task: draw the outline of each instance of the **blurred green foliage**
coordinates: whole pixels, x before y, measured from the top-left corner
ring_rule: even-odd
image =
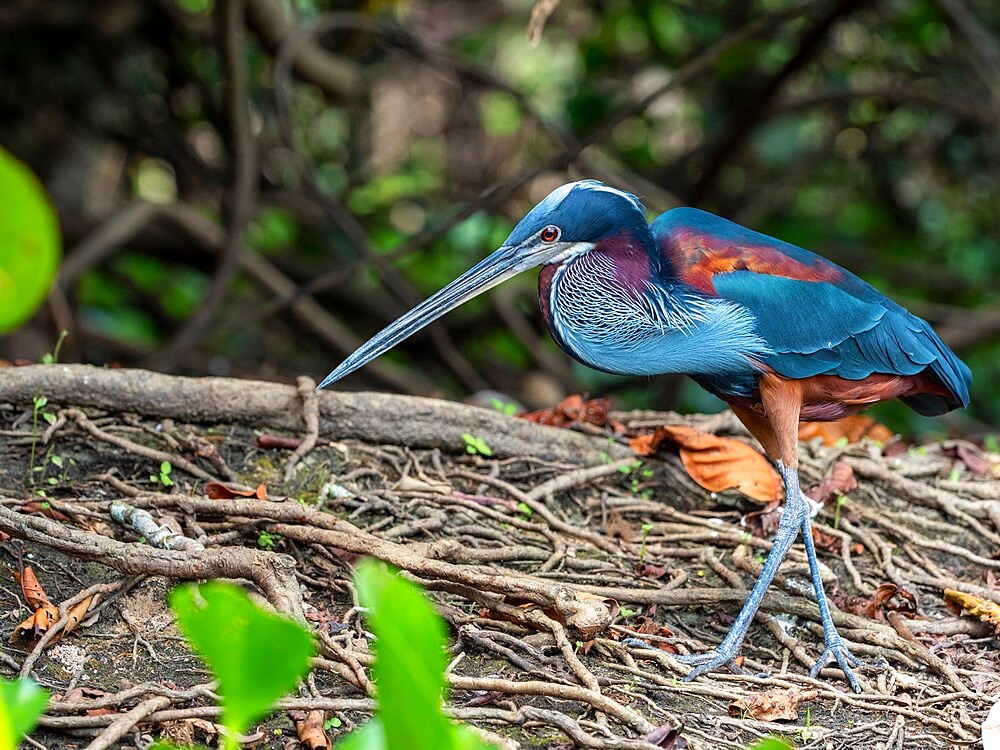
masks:
[[[61,239],[56,216],[43,187],[28,167],[0,147],[0,333],[16,328],[25,322],[45,299],[54,280],[61,252]]]
[[[503,241],[515,221],[553,186],[570,179],[592,176],[638,193],[653,215],[680,203],[694,204],[826,255],[853,270],[939,327],[975,369],[972,415],[985,424],[1000,424],[1000,309],[999,116],[976,49],[935,0],[893,0],[857,5],[826,0],[611,1],[599,4],[562,0],[535,48],[525,41],[532,0],[382,3],[293,2],[298,23],[325,22],[330,11],[355,10],[315,38],[357,80],[358,93],[351,98],[297,78],[276,78],[275,49],[256,28],[245,38],[251,119],[259,165],[258,195],[244,244],[317,299],[345,328],[363,339],[468,268]],[[211,0],[179,0],[169,10],[154,4],[106,29],[93,17],[57,44],[49,33],[27,26],[17,45],[0,39],[0,110],[12,115],[0,136],[54,186],[79,166],[63,155],[78,150],[121,163],[121,179],[53,193],[74,242],[127,200],[185,201],[212,217],[224,216],[233,150],[224,95],[223,59],[208,29],[217,10]],[[649,381],[614,378],[569,364],[544,333],[528,274],[511,282],[506,313],[524,316],[526,330],[512,331],[489,296],[472,301],[437,325],[449,338],[423,333],[387,356],[421,376],[429,391],[457,397],[486,386],[538,407],[555,392],[585,389],[616,395],[617,405],[705,409],[719,406],[697,389],[667,377]],[[215,250],[162,221],[74,279],[69,296],[80,323],[79,356],[94,360],[142,361],[166,345],[197,307],[211,286]],[[291,376],[302,371],[323,374],[343,356],[294,317],[260,282],[238,274],[208,336],[181,369]],[[929,422],[891,406],[879,414],[901,431],[986,429],[957,419]],[[1000,4],[968,2],[973,18],[994,41],[1000,28]],[[734,35],[742,36],[689,77],[691,62]],[[353,376],[346,387],[388,387],[370,367]],[[74,127],[33,128],[52,109]],[[94,214],[80,195],[102,197],[105,213]],[[680,74],[684,82],[637,106]]]
[[[309,631],[294,621],[265,610],[252,602],[244,590],[233,584],[221,581],[210,581],[200,585],[188,584],[172,589],[169,599],[180,628],[193,647],[207,663],[217,681],[222,711],[221,721],[228,731],[222,734],[222,747],[233,750],[239,746],[236,738],[245,733],[252,723],[269,713],[277,700],[294,689],[299,680],[309,671],[316,647]]]

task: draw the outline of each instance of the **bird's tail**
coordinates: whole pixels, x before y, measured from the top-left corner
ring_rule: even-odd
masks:
[[[917,394],[901,398],[905,403],[919,413],[926,416],[938,416],[954,409],[967,407],[970,401],[969,390],[972,378],[971,370],[938,336],[928,324],[924,323],[921,332],[925,334],[938,357],[927,368],[951,394],[949,396],[927,393]]]

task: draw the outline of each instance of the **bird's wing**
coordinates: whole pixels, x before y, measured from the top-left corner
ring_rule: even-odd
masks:
[[[937,412],[967,404],[971,372],[925,323],[845,269],[813,253],[695,209],[675,209],[655,220],[653,227],[668,274],[708,295],[728,299],[750,310],[756,320],[757,333],[774,352],[763,357],[763,363],[780,374],[796,379],[829,374],[856,381],[875,373],[914,375],[929,368],[954,396],[953,402],[913,404],[919,411]]]

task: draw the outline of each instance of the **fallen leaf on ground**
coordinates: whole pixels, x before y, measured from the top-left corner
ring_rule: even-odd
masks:
[[[616,538],[626,543],[631,543],[637,536],[633,523],[626,520],[620,512],[613,510],[608,515],[607,521],[605,525],[605,532],[608,537],[613,539]]]
[[[836,461],[821,483],[811,488],[806,493],[811,499],[818,503],[825,504],[856,489],[858,485],[852,467],[844,461]]]
[[[94,595],[90,595],[67,611],[67,623],[59,636],[68,633],[76,629],[84,619],[94,600]]]
[[[53,520],[61,522],[70,520],[67,516],[59,511],[51,507],[48,502],[39,500],[26,503],[21,507],[21,512],[29,514],[38,514]]]
[[[997,636],[1000,636],[1000,604],[971,594],[947,588],[944,592],[944,600],[947,605],[954,613],[959,614],[965,610],[993,627]]]
[[[503,691],[480,691],[462,705],[470,707],[479,707],[489,705],[505,695]]]
[[[843,540],[840,537],[824,532],[816,526],[812,524],[812,538],[817,549],[821,549],[838,555],[841,553]],[[864,552],[864,546],[858,542],[851,545],[851,552],[855,554],[860,554]]]
[[[254,441],[257,446],[264,449],[276,449],[295,450],[302,444],[302,438],[265,434],[256,436]]]
[[[745,716],[760,721],[793,720],[797,719],[799,706],[803,703],[815,699],[818,695],[817,690],[805,690],[798,688],[783,689],[775,688],[743,697],[736,700],[729,705],[728,709],[730,716],[736,717]]]
[[[26,566],[20,574],[16,571],[11,571],[14,578],[20,586],[26,601],[30,606],[37,609],[41,608],[50,607],[55,608],[37,579],[32,567]]]
[[[673,632],[665,626],[661,625],[654,620],[653,614],[655,610],[647,616],[641,615],[637,617],[633,623],[632,629],[637,633],[644,636],[657,636],[657,639],[649,641],[649,644],[662,651],[673,654],[679,653],[679,651],[674,645],[658,639],[661,638],[669,638],[674,636]]]
[[[608,399],[601,398],[589,400],[580,395],[571,395],[564,399],[554,408],[522,413],[517,416],[523,419],[550,426],[565,427],[574,424],[587,424],[600,427],[609,426],[608,416],[610,408]],[[618,423],[613,422],[609,425],[617,432],[623,431],[624,427]]]
[[[878,586],[872,597],[842,595],[831,597],[838,607],[843,611],[876,620],[884,620],[888,612],[896,612],[912,619],[916,613],[916,604],[915,595],[893,583],[887,582]]]
[[[781,519],[781,502],[773,501],[760,510],[748,512],[741,518],[741,523],[750,533],[759,538],[768,538],[777,530]]]
[[[826,446],[834,446],[845,440],[849,443],[856,443],[867,437],[871,439],[885,443],[893,437],[894,433],[886,426],[865,415],[858,414],[839,420],[831,422],[802,422],[799,427],[799,440],[805,442],[820,437]]]
[[[309,750],[324,750],[331,748],[332,744],[324,729],[325,713],[319,709],[308,712],[303,719],[296,721],[296,730],[299,741]]]
[[[688,741],[681,735],[684,725],[680,725],[672,728],[668,725],[662,725],[646,735],[643,739],[656,747],[666,750],[685,750],[688,746]]]
[[[694,481],[706,490],[717,492],[734,488],[756,500],[770,503],[783,497],[782,481],[765,457],[747,444],[731,438],[724,438],[688,427],[667,425],[659,428],[653,433],[636,437],[630,441],[631,449],[639,455],[652,455],[664,445],[677,449],[685,469]]]
[[[979,447],[966,440],[950,440],[942,444],[942,452],[946,455],[955,457],[962,461],[969,472],[977,476],[985,476],[989,474],[992,468],[991,464]]]
[[[63,695],[54,695],[53,700],[61,702],[67,702],[88,701],[103,697],[110,693],[97,688],[87,687],[75,687]]]
[[[634,569],[636,575],[657,579],[662,578],[668,570],[666,566],[640,562],[635,564]]]
[[[261,482],[256,489],[248,489],[234,488],[219,482],[210,482],[205,485],[204,490],[207,497],[211,499],[232,499],[238,497],[255,497],[261,500],[267,500],[266,484]]]
[[[9,643],[15,643],[24,640],[32,640],[41,637],[58,619],[58,609],[50,600],[38,580],[31,566],[26,566],[21,573],[12,569],[11,573],[21,588],[25,600],[29,606],[34,609],[33,613],[15,627],[9,639]]]
[[[54,608],[40,608],[14,628],[8,642],[14,644],[23,641],[38,640],[58,619],[58,609]]]

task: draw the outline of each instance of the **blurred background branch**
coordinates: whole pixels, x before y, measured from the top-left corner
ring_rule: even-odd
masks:
[[[31,322],[0,340],[0,357],[37,360],[67,328],[63,357],[97,363],[150,364],[167,371],[242,375],[291,381],[299,374],[323,375],[362,340],[500,244],[518,217],[551,188],[572,178],[595,177],[640,194],[651,212],[691,203],[826,254],[935,322],[976,372],[972,416],[957,415],[952,429],[980,432],[1000,423],[1000,221],[997,214],[1000,173],[1000,5],[986,0],[753,0],[593,2],[318,0],[15,0],[0,7],[0,143],[38,173],[56,204],[67,250],[54,292]],[[538,408],[580,389],[611,394],[620,406],[709,410],[717,406],[681,381],[614,378],[571,364],[546,336],[535,303],[534,279],[528,275],[452,314],[347,381],[346,385],[461,398],[485,389]],[[880,415],[898,430],[921,431],[930,426],[893,409]]]

